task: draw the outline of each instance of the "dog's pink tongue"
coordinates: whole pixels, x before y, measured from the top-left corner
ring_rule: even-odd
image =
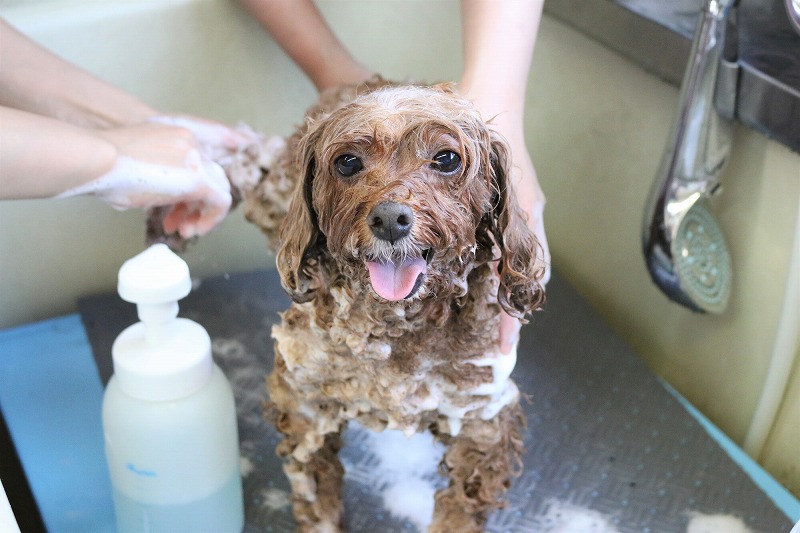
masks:
[[[396,262],[377,262],[373,261],[367,262],[371,284],[376,293],[387,300],[394,301],[403,299],[411,293],[419,276],[426,271],[427,265],[423,258],[419,257]]]

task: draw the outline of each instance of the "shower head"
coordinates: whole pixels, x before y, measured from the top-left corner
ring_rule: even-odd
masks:
[[[731,263],[724,237],[705,200],[700,200],[692,205],[681,217],[672,240],[659,246],[652,246],[647,254],[647,265],[654,282],[673,300],[697,312],[721,313],[726,309],[731,287]]]
[[[738,66],[735,56],[735,39],[725,40],[725,30],[736,0],[706,0],[695,34],[679,98],[678,112],[658,174],[653,186],[645,215],[643,238],[643,249],[649,272],[654,282],[670,299],[698,312],[720,313],[725,310],[731,290],[731,261],[723,234],[709,207],[709,198],[720,190],[719,177],[730,154],[732,121],[735,111],[735,95]]]

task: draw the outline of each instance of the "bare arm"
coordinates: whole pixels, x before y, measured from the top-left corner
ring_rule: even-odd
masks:
[[[156,114],[154,110],[133,96],[95,77],[76,66],[58,57],[21,34],[4,20],[0,18],[0,104],[18,109],[61,120],[78,126],[104,128],[140,122]]]
[[[116,150],[113,144],[85,129],[50,118],[10,108],[0,107],[0,130],[2,134],[0,148],[0,198],[6,199],[23,198],[44,198],[54,196],[99,176],[110,170],[117,156]]]
[[[187,116],[159,116],[154,109],[122,90],[57,57],[28,38],[0,19],[0,199],[63,197],[83,194],[96,196],[117,209],[168,207],[163,221],[166,232],[179,231],[184,238],[206,233],[224,218],[231,203],[230,189],[222,168],[213,161],[234,153],[248,138],[219,123]]]
[[[479,98],[479,102],[491,116],[507,115],[507,121],[513,119],[521,127],[529,72],[544,0],[462,0],[463,43],[465,66],[460,88],[467,94]]]
[[[47,117],[0,106],[0,199],[66,197],[78,195],[94,195],[117,209],[142,208],[170,206],[163,221],[166,233],[179,232],[185,238],[205,234],[224,218],[231,204],[229,185],[223,169],[202,155],[194,135],[186,129],[157,123],[148,123],[118,128],[100,129],[83,128]]]
[[[475,103],[484,118],[491,121],[492,127],[507,139],[511,146],[514,171],[512,178],[519,203],[528,215],[528,225],[536,234],[544,249],[544,259],[549,266],[550,256],[543,225],[544,194],[540,187],[525,141],[524,130],[524,109],[530,66],[542,12],[543,0],[462,0],[463,42],[465,68],[459,87],[461,92]]]
[[[273,37],[284,50],[305,73],[319,91],[342,84],[358,83],[371,77],[374,73],[356,61],[336,37],[319,12],[313,0],[238,0]]]

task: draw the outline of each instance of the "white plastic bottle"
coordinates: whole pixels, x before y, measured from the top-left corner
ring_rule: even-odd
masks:
[[[162,244],[152,247],[124,263],[119,273],[118,292],[123,299],[137,304],[140,321],[124,330],[115,341],[112,350],[114,373],[107,387],[103,402],[103,419],[106,453],[111,476],[119,532],[215,532],[241,532],[244,520],[237,427],[233,393],[226,378],[212,360],[210,339],[205,329],[193,321],[177,317],[179,300],[191,291],[191,282],[187,264]]]

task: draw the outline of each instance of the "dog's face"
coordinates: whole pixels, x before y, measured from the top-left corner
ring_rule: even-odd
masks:
[[[284,284],[296,301],[307,300],[322,281],[317,270],[334,261],[339,272],[369,288],[373,297],[386,302],[453,294],[462,296],[466,290],[466,276],[475,265],[489,261],[495,244],[501,254],[501,279],[525,281],[530,287],[507,287],[505,302],[518,314],[532,309],[522,301],[542,292],[537,281],[536,242],[517,212],[515,201],[509,197],[507,146],[490,132],[472,105],[459,97],[447,86],[427,88],[410,86],[381,89],[358,97],[350,104],[311,124],[299,145],[303,181],[292,200],[282,232],[278,263]],[[516,298],[512,291],[522,291],[523,299]]]

